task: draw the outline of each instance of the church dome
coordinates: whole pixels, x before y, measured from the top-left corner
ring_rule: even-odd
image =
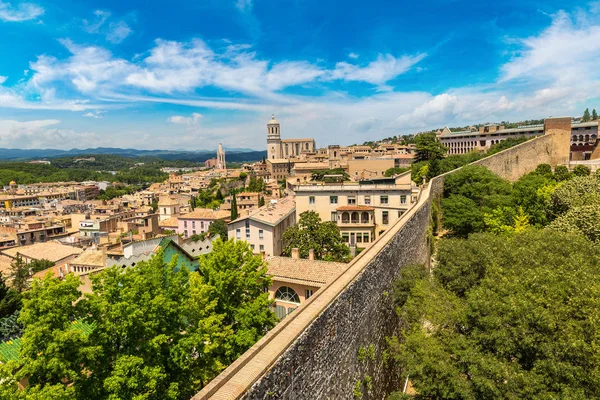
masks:
[[[268,125],[279,125],[279,123],[275,118],[273,113],[271,120],[268,123]]]

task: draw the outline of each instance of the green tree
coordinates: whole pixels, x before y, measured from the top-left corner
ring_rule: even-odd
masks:
[[[22,310],[19,320],[24,326],[19,362],[12,365],[16,379],[28,378],[29,385],[42,387],[62,384],[68,382],[76,385],[86,379],[87,375],[85,365],[90,358],[94,358],[98,348],[89,344],[88,337],[83,331],[71,328],[74,320],[85,316],[85,302],[77,302],[81,295],[78,289],[80,283],[78,277],[68,273],[62,280],[48,275],[44,280],[34,279],[31,290],[25,293]]]
[[[434,159],[439,159],[443,158],[447,151],[446,147],[444,146],[438,141],[434,132],[430,133],[425,133],[417,135],[415,139],[415,162],[424,161],[428,161]]]
[[[259,196],[258,208],[259,207],[261,207],[265,205],[265,201],[264,196]]]
[[[270,308],[272,302],[264,289],[270,285],[271,281],[267,274],[267,266],[261,255],[254,255],[248,243],[240,241],[216,239],[213,243],[213,249],[211,253],[201,256],[199,271],[205,283],[215,289],[210,294],[209,299],[214,302],[214,312],[220,315],[224,315],[223,324],[232,327],[234,333],[228,337],[228,346],[225,352],[225,358],[228,363],[233,361],[251,346],[271,328],[275,325],[277,320]]]
[[[587,122],[590,121],[590,113],[588,108],[586,108],[583,114],[582,120],[583,122]]]
[[[211,237],[215,237],[218,236],[223,240],[227,240],[228,235],[227,226],[227,225],[224,220],[218,219],[211,223],[208,229],[208,232]]]
[[[473,235],[468,239],[455,239],[446,244],[440,243],[440,261],[434,271],[434,279],[417,279],[412,286],[410,296],[397,311],[403,323],[400,335],[390,340],[393,359],[411,379],[412,383],[421,398],[467,399],[490,398],[597,398],[600,394],[600,377],[587,373],[600,367],[594,340],[600,333],[600,323],[596,317],[600,303],[599,277],[600,250],[595,244],[578,235],[554,231],[529,230],[509,237],[490,234]]]
[[[241,172],[239,175],[239,180],[241,180],[241,181],[245,182],[246,179],[248,175],[246,172]]]
[[[0,318],[8,317],[14,313],[21,308],[22,304],[21,294],[15,289],[8,286],[4,277],[1,273],[0,276]]]
[[[443,226],[454,234],[461,237],[467,237],[469,234],[482,231],[485,227],[484,220],[484,213],[480,206],[473,200],[462,195],[453,195],[442,200],[443,220]]]
[[[592,112],[592,120],[596,120],[598,119],[598,115],[595,109],[593,109]]]
[[[600,242],[600,207],[597,203],[596,205],[590,205],[578,206],[571,208],[565,213],[560,216],[551,223],[547,228],[565,232],[580,233],[586,236],[590,241]]]
[[[29,263],[28,266],[32,274],[48,269],[55,265],[55,263],[50,261],[46,259],[40,259],[38,260],[34,260]]]
[[[558,216],[569,211],[569,209],[580,206],[600,206],[600,175],[591,176],[577,177],[565,182],[558,186],[551,195],[550,199],[549,210],[554,216]]]
[[[408,167],[395,167],[387,169],[384,173],[384,176],[387,177],[393,177],[393,176],[401,174],[410,170],[412,168]]]
[[[565,181],[570,179],[574,176],[573,175],[566,166],[562,165],[558,165],[557,167],[556,165],[554,172],[554,176],[557,182]]]
[[[17,293],[21,293],[29,287],[29,282],[30,274],[28,266],[25,263],[21,255],[17,253],[16,257],[11,263],[11,270],[10,277],[12,281],[12,286],[16,291]]]
[[[237,219],[239,215],[238,213],[236,196],[235,193],[232,193],[231,207],[231,211],[230,220],[233,221]]]
[[[573,174],[576,176],[587,176],[591,174],[591,172],[590,168],[584,165],[576,165],[573,170]]]
[[[300,218],[297,225],[288,228],[283,235],[284,249],[284,254],[291,255],[292,249],[299,248],[301,258],[308,258],[310,249],[314,250],[315,259],[319,260],[338,261],[347,261],[349,256],[349,249],[341,237],[339,229],[335,223],[330,221],[322,222],[318,214],[313,211],[306,211],[300,214]]]

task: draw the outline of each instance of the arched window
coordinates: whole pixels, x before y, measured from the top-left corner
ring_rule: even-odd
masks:
[[[572,141],[576,142],[577,140],[577,136],[575,135],[573,136],[572,137]]]
[[[579,141],[583,141],[584,140],[583,135],[579,135]]]
[[[276,299],[278,300],[295,303],[301,303],[297,294],[292,288],[285,286],[281,286],[281,287],[277,289],[275,296]]]
[[[364,223],[369,223],[369,213],[365,211],[363,213],[362,211],[361,222]]]
[[[342,223],[349,223],[350,219],[349,213],[347,212],[343,212],[341,218],[342,219]]]
[[[351,222],[354,223],[359,223],[359,216],[358,212],[353,212],[351,216]]]

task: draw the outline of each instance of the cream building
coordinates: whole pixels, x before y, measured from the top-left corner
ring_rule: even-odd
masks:
[[[289,185],[296,195],[296,219],[305,211],[314,211],[318,213],[322,221],[332,221],[337,224],[345,241],[350,245],[356,245],[360,247],[366,247],[397,221],[402,215],[416,203],[418,188],[414,186],[410,179],[410,171],[395,178],[366,181],[361,183],[355,182]]]
[[[295,158],[299,157],[302,155],[314,153],[316,152],[316,145],[314,139],[307,138],[303,139],[281,139],[280,125],[273,115],[271,120],[267,123],[267,145],[268,159],[271,160]]]
[[[271,200],[269,203],[255,211],[251,211],[249,215],[237,219],[228,224],[228,237],[236,240],[243,240],[248,242],[255,253],[263,253],[268,256],[278,256],[282,254],[283,250],[283,245],[282,240],[283,234],[288,227],[295,225],[296,221],[295,204],[293,197],[289,196],[278,200]]]

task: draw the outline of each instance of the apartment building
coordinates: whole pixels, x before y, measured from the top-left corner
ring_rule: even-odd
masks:
[[[207,232],[212,223],[217,220],[228,220],[230,217],[230,212],[221,210],[217,211],[209,209],[198,209],[186,214],[182,214],[178,216],[178,224],[177,233],[182,234],[186,237]]]
[[[296,221],[295,202],[293,197],[289,196],[278,200],[272,200],[264,206],[250,213],[249,215],[241,217],[233,221],[228,224],[228,237],[237,240],[248,241],[254,253],[263,253],[269,256],[277,256],[282,254],[283,250],[283,234],[288,227],[295,225]]]
[[[502,125],[488,124],[477,129],[473,128],[465,131],[452,131],[446,127],[436,135],[439,139],[448,149],[448,155],[463,154],[473,151],[486,151],[493,145],[501,142],[510,138],[526,137],[528,138],[545,135],[545,124],[521,126],[514,128],[506,128]],[[596,157],[592,155],[597,147],[598,135],[598,121],[581,122],[575,121],[571,121],[571,160],[589,160]]]
[[[322,183],[290,185],[290,189],[296,193],[296,219],[305,211],[314,211],[318,213],[322,221],[332,221],[337,224],[346,243],[362,247],[366,247],[397,221],[402,215],[416,203],[418,190],[410,180],[410,173],[406,173],[395,178],[361,181],[363,182]]]

